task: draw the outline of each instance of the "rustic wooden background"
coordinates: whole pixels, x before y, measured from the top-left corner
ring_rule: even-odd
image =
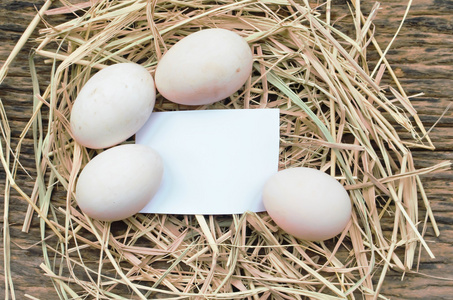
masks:
[[[402,30],[387,57],[409,95],[424,92],[424,96],[414,99],[414,104],[427,128],[431,128],[452,101],[453,97],[453,0],[414,0],[408,17]],[[393,271],[389,272],[382,293],[392,299],[453,299],[453,186],[451,182],[453,178],[453,172],[451,170],[423,177],[441,233],[437,239],[429,228],[426,238],[437,258],[431,259],[422,251],[419,274],[404,274]],[[9,219],[11,236],[11,265],[17,299],[23,299],[28,294],[40,299],[53,299],[57,298],[50,280],[44,277],[39,266],[42,260],[39,229],[36,217],[28,234],[20,232],[27,204],[14,193],[10,205]],[[32,91],[28,68],[28,56],[33,43],[29,42],[20,53],[11,67],[7,78],[0,87],[0,95],[9,117],[13,136],[17,137],[26,123],[31,112]],[[0,5],[0,65],[2,64],[44,0],[1,0]],[[453,108],[451,108],[432,130],[430,135],[436,147],[436,151],[414,150],[413,153],[418,167],[423,167],[446,160],[453,160]],[[409,1],[398,1],[383,0],[378,18],[375,22],[378,40],[385,49],[397,28]],[[22,164],[33,174],[34,164],[30,137],[23,149]],[[21,175],[16,182],[30,195],[33,182],[28,177]],[[4,294],[3,249],[1,250],[2,262],[0,266],[0,299]],[[0,174],[1,207],[0,212],[3,216],[3,197],[5,174],[2,168]],[[38,59],[38,71],[42,74],[47,74],[48,66]],[[371,7],[374,1],[362,1],[364,5]],[[45,76],[42,75],[41,81],[45,84]]]

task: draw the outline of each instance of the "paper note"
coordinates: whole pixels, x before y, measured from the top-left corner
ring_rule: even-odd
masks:
[[[248,211],[257,212],[265,210],[262,201],[262,189],[268,178],[277,172],[279,155],[279,109],[227,109],[225,110],[207,110],[167,112],[154,112],[146,123],[136,135],[136,143],[148,145],[158,151],[164,161],[164,173],[161,185],[157,193],[141,212],[146,213],[185,214],[236,214]]]

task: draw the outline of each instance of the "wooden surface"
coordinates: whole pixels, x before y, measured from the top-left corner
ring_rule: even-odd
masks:
[[[417,0],[412,3],[411,10],[403,28],[387,56],[409,95],[424,92],[424,96],[416,98],[413,102],[427,129],[433,126],[453,98],[453,1],[441,0]],[[393,271],[389,271],[382,293],[392,299],[453,299],[453,186],[451,182],[453,178],[452,170],[422,177],[442,234],[437,239],[429,227],[426,238],[437,258],[431,260],[422,250],[419,270],[420,274],[404,274]],[[27,204],[14,193],[10,205],[9,221],[11,236],[11,265],[17,299],[24,299],[24,295],[28,294],[40,299],[58,299],[50,280],[43,276],[39,266],[42,260],[38,222],[35,218],[28,234],[20,232]],[[11,126],[12,134],[16,139],[27,122],[31,111],[32,91],[28,68],[28,55],[34,43],[28,42],[12,65],[7,78],[0,87],[0,97],[6,109]],[[0,64],[2,64],[34,15],[44,1],[24,0],[20,1],[2,0],[0,4]],[[418,167],[424,167],[445,160],[453,160],[453,108],[451,108],[431,131],[430,135],[436,147],[436,151],[429,151],[414,149],[413,154]],[[408,1],[387,1],[381,1],[381,9],[375,22],[378,41],[384,49],[395,32],[404,13]],[[33,177],[34,165],[30,136],[27,136],[21,161]],[[17,181],[29,195],[34,181],[24,174],[20,174]],[[3,216],[3,195],[5,175],[2,168],[0,172],[1,213]],[[0,271],[0,299],[4,294],[4,285],[3,250]],[[45,84],[45,74],[49,67],[38,59],[38,70],[43,76],[39,79]],[[334,5],[343,1],[333,1]],[[365,3],[370,7],[374,3]]]

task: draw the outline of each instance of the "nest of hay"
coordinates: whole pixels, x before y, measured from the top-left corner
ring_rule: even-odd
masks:
[[[37,175],[33,194],[27,195],[14,182],[23,135],[10,164],[9,139],[0,149],[10,185],[31,205],[23,225],[26,230],[33,214],[40,216],[44,259],[41,268],[54,284],[57,293],[63,299],[140,299],[159,298],[182,299],[320,299],[377,298],[389,267],[407,272],[414,267],[418,246],[432,256],[422,234],[429,223],[439,234],[419,175],[449,167],[448,162],[425,169],[415,169],[410,147],[434,148],[429,137],[385,57],[386,49],[381,49],[375,38],[373,22],[378,6],[374,6],[365,16],[359,7],[341,10],[350,14],[334,20],[331,13],[337,8],[328,1],[316,6],[304,1],[281,0],[169,1],[112,0],[83,2],[74,6],[64,1],[60,8],[48,10],[49,0],[38,17],[46,20],[29,63],[34,84],[34,108],[24,132],[33,131]],[[254,71],[244,87],[228,99],[215,104],[193,108],[176,105],[158,96],[154,110],[272,108],[280,108],[280,169],[302,166],[320,169],[336,177],[349,191],[353,207],[352,219],[341,235],[331,240],[317,243],[298,240],[279,229],[266,213],[219,216],[186,216],[138,214],[124,221],[110,223],[89,219],[78,209],[74,195],[75,182],[81,169],[98,151],[83,148],[73,142],[68,122],[73,102],[81,88],[94,72],[114,63],[137,62],[153,73],[160,58],[177,41],[195,31],[214,27],[233,30],[246,39],[254,52]],[[40,86],[34,65],[33,55],[43,57],[52,65],[49,86]],[[71,18],[60,24],[50,24],[52,14],[72,14]],[[8,133],[6,113],[2,108],[3,134]],[[369,61],[367,52],[377,53],[377,60]],[[408,132],[410,137],[403,139],[398,132]],[[7,64],[0,77],[6,74]]]

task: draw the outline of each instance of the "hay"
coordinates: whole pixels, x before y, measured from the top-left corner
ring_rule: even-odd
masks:
[[[65,0],[60,8],[48,10],[49,0],[27,31],[0,72],[0,82],[6,75],[7,68],[40,19],[54,14],[71,13],[75,17],[65,23],[48,25],[40,33],[34,55],[45,57],[52,66],[49,85],[40,91],[32,55],[30,65],[34,88],[33,113],[15,149],[11,149],[11,133],[5,110],[1,109],[3,138],[0,157],[7,174],[5,205],[5,237],[8,237],[7,208],[10,188],[16,189],[30,205],[24,221],[24,231],[28,230],[33,213],[40,216],[43,255],[42,271],[51,279],[60,298],[135,299],[163,298],[180,299],[351,299],[357,296],[367,299],[386,298],[379,292],[389,268],[411,273],[419,245],[433,258],[432,253],[422,236],[428,223],[439,233],[419,175],[450,168],[448,161],[425,169],[415,169],[410,147],[434,148],[429,137],[385,57],[388,48],[383,51],[376,42],[373,21],[379,5],[374,6],[368,15],[363,15],[358,0],[348,16],[338,20],[331,20],[332,3],[328,1],[316,7],[305,1],[298,3],[291,0],[195,1],[110,1],[100,0],[71,5]],[[342,234],[332,240],[316,243],[299,240],[279,230],[266,213],[223,216],[138,215],[112,224],[90,219],[79,211],[74,196],[74,187],[79,170],[98,152],[78,146],[73,142],[68,122],[72,104],[79,90],[96,70],[115,63],[130,61],[139,63],[153,73],[161,55],[181,38],[200,29],[214,27],[234,30],[248,41],[254,51],[254,71],[244,88],[225,101],[195,109],[279,108],[281,136],[279,169],[302,166],[320,169],[336,177],[349,191],[354,209],[351,221]],[[33,193],[29,196],[14,181],[16,172],[20,167],[20,150],[25,134],[31,130],[33,134],[37,176]],[[155,111],[192,109],[157,98]],[[12,278],[5,263],[7,290],[13,291]],[[379,53],[379,62],[368,61],[367,54],[370,50]],[[411,134],[412,139],[402,140],[394,126]],[[339,29],[336,22],[350,29],[349,35]],[[7,262],[9,247],[4,247]],[[381,83],[386,78],[392,85]]]

